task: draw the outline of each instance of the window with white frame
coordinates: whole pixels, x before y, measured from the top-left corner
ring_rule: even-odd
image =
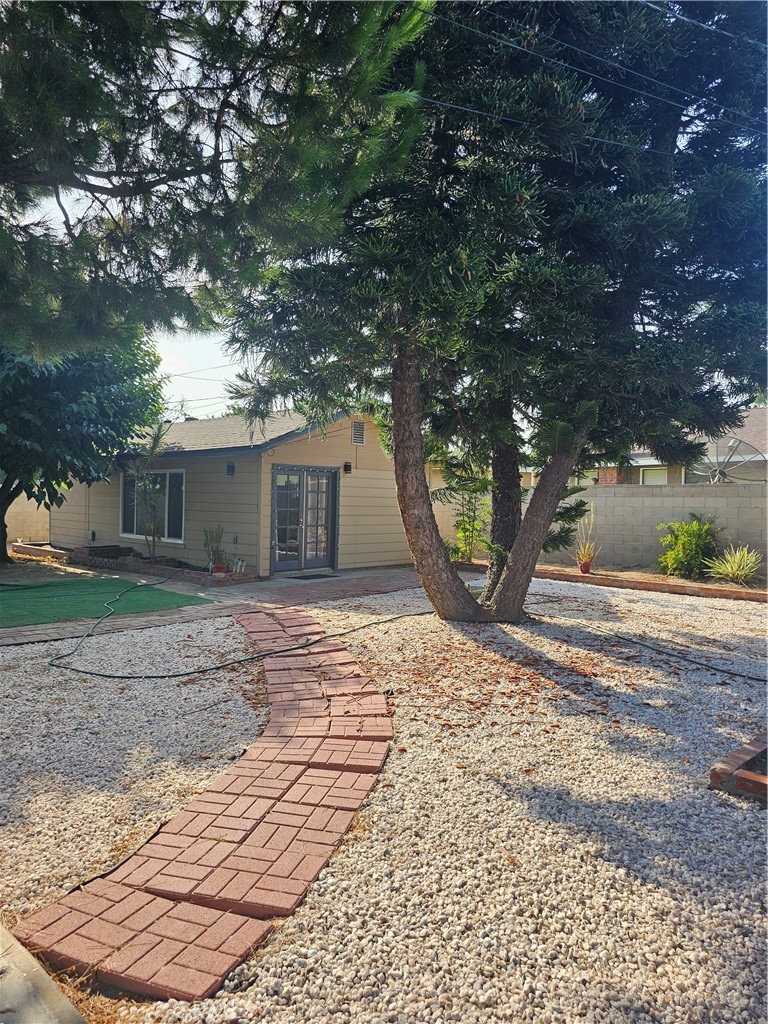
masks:
[[[154,507],[157,518],[157,535],[162,541],[183,541],[184,509],[184,471],[153,472],[148,478],[149,495],[143,498],[134,474],[122,473],[121,528],[121,535],[143,537],[149,534],[150,506]]]
[[[665,465],[664,467],[641,467],[640,474],[640,482],[644,485],[657,485],[662,484],[666,485],[668,481],[668,469]]]

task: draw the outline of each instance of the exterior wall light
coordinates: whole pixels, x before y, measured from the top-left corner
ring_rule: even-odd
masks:
[[[346,474],[351,474],[352,472],[352,463],[350,462],[345,462],[343,465],[343,472]]]

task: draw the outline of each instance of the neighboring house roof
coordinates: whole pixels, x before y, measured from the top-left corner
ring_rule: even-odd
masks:
[[[164,438],[165,442],[164,456],[182,453],[231,451],[241,449],[260,451],[308,433],[311,428],[303,417],[296,413],[287,412],[269,417],[263,425],[256,423],[249,427],[241,415],[233,415],[210,419],[188,419],[170,424]]]
[[[744,416],[744,422],[742,426],[728,431],[728,433],[752,445],[764,454],[768,455],[768,407],[746,409]]]
[[[745,409],[743,425],[727,430],[726,436],[735,437],[748,443],[764,455],[768,455],[768,407]],[[633,465],[659,465],[659,461],[647,451],[636,450],[632,452],[631,461]],[[709,439],[703,436],[693,438],[696,440],[708,443]]]

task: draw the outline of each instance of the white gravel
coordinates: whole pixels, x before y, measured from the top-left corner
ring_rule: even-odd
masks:
[[[257,737],[269,716],[260,669],[254,665],[182,679],[118,681],[71,674],[46,664],[53,655],[72,650],[74,640],[0,648],[0,670],[3,679],[0,724],[0,852],[2,863],[0,894],[6,923],[52,902],[76,884],[102,872],[126,856],[213,779]],[[254,653],[244,634],[228,617],[114,633],[89,639],[71,664],[109,673],[132,674],[183,671]]]
[[[763,728],[765,684],[725,672],[764,676],[764,606],[535,581],[530,604],[542,618],[520,627],[449,625],[431,616],[399,620],[346,638],[354,654],[392,695],[397,733],[392,754],[357,823],[298,911],[229,979],[220,995],[198,1004],[123,1004],[126,1019],[167,1024],[242,1024],[265,1020],[287,1024],[498,1022],[625,1024],[757,1024],[765,1020],[764,943],[765,811],[754,803],[706,790],[711,763]],[[312,608],[329,631],[428,606],[417,590]],[[121,775],[125,759],[107,746],[101,766],[88,775],[70,758],[69,782],[87,793]],[[688,652],[714,668],[697,666],[606,636],[597,627]],[[35,841],[46,843],[37,864],[62,856],[73,835],[55,837],[46,824]],[[16,874],[17,898],[32,902],[39,885],[26,871]],[[79,816],[83,851],[103,844]],[[26,745],[17,759],[33,764]]]

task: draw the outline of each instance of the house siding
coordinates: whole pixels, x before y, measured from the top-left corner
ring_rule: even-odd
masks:
[[[272,482],[273,465],[286,465],[327,467],[339,470],[338,568],[349,569],[410,563],[411,558],[400,517],[392,461],[382,449],[375,424],[366,420],[365,444],[353,445],[351,419],[346,419],[329,427],[325,434],[315,433],[276,445],[263,453],[244,450],[220,455],[181,453],[158,460],[157,470],[185,472],[184,542],[157,542],[157,554],[175,557],[194,565],[204,565],[203,532],[206,527],[223,526],[223,547],[231,558],[244,558],[248,569],[267,577],[270,573]],[[108,483],[77,485],[67,494],[65,504],[51,514],[51,541],[67,549],[89,543],[90,530],[95,533],[94,545],[121,544],[146,553],[144,539],[120,536],[121,474],[114,474]],[[443,536],[454,537],[453,507],[437,504],[434,511]],[[437,469],[427,469],[429,488],[439,488],[443,482]],[[235,463],[234,476],[226,476],[227,462]],[[344,462],[351,462],[352,473],[343,473]]]
[[[156,550],[159,555],[175,557],[194,565],[205,565],[206,557],[203,546],[204,528],[221,525],[224,530],[223,547],[232,558],[244,557],[249,568],[255,568],[258,552],[258,505],[260,465],[259,455],[245,451],[241,454],[224,456],[185,456],[158,460],[157,467],[159,471],[185,471],[184,527],[182,543],[158,541]],[[51,513],[51,542],[69,548],[87,543],[90,531],[95,533],[95,544],[122,544],[147,554],[144,539],[120,536],[120,508],[121,486],[120,473],[111,475],[109,483],[100,483],[89,486],[77,485],[68,493],[65,505]],[[226,476],[227,462],[235,463],[235,476]]]
[[[314,433],[271,449],[262,456],[261,505],[263,511],[259,563],[261,576],[269,574],[271,546],[272,468],[277,465],[314,466],[339,469],[338,569],[348,569],[409,563],[411,559],[399,513],[392,462],[381,448],[377,429],[367,420],[364,445],[352,445],[352,420],[346,419],[329,427],[324,434]],[[345,462],[351,462],[353,472],[345,474],[342,468]]]

